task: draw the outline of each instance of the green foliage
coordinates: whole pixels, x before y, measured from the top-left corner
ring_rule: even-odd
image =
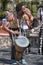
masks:
[[[1,0],[0,1],[1,3]]]
[[[38,4],[32,2],[28,2],[27,5],[28,7],[31,11],[34,16],[38,15],[37,14],[37,6]]]
[[[27,6],[31,11],[31,2],[27,2]]]
[[[1,11],[0,14],[0,19],[2,19],[5,15],[5,11]]]
[[[8,0],[1,0],[2,4],[2,9],[3,11],[6,10],[6,4],[10,1]]]
[[[4,11],[6,10],[6,6],[9,1],[10,0],[0,0],[1,3],[2,1],[2,11],[0,11],[0,19],[1,19],[5,16],[5,12]]]

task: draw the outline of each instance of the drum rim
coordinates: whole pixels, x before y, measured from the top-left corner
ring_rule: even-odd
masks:
[[[27,44],[24,46],[19,45],[19,43],[17,43],[17,39],[15,39],[16,44],[21,47],[27,47],[29,44],[29,39],[24,36],[18,36],[18,38],[22,37],[20,38],[25,38],[27,40]]]

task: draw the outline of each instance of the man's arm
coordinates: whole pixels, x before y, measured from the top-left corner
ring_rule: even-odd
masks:
[[[8,21],[6,21],[3,26],[4,30],[5,30],[10,33],[15,34],[21,34],[17,31],[14,31],[9,29],[8,26],[10,22]]]
[[[31,28],[31,22],[29,18],[25,13],[23,16],[23,17],[29,28],[30,26]]]
[[[32,16],[34,15],[32,15],[30,10],[24,6],[22,6],[22,10],[24,13],[25,14],[29,17],[32,22],[34,17]]]

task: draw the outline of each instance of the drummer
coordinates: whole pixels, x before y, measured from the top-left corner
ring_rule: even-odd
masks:
[[[11,37],[11,41],[12,41],[12,48],[11,48],[11,59],[15,59],[15,48],[14,48],[14,43],[12,38],[12,33],[14,35],[18,34],[19,36],[20,32],[14,30],[14,28],[12,29],[12,27],[10,26],[12,22],[15,25],[14,23],[15,22],[14,19],[15,17],[14,17],[14,14],[12,12],[10,12],[6,15],[6,20],[4,20],[4,22],[2,21],[2,28],[7,31],[7,32],[11,34],[10,38]],[[14,21],[14,22],[13,21]]]

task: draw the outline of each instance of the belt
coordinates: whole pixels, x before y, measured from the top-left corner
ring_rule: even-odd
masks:
[[[9,27],[9,29],[14,30],[19,30],[19,28],[13,28]]]

